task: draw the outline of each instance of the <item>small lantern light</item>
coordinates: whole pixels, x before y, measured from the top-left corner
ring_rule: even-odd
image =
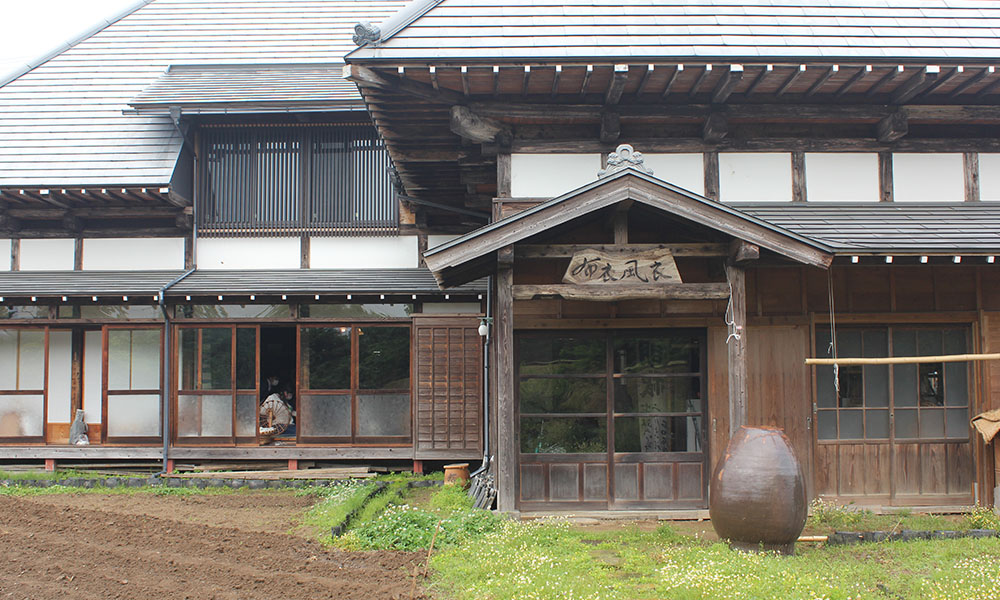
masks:
[[[493,321],[493,317],[481,317],[480,322],[478,329],[478,334],[482,337],[486,337],[489,333],[489,328]]]

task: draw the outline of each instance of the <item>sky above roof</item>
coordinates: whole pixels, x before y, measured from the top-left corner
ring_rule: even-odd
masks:
[[[4,31],[0,39],[0,80],[5,75],[58,48],[106,20],[116,16],[130,6],[137,4],[137,0],[0,0],[0,22],[4,22]]]

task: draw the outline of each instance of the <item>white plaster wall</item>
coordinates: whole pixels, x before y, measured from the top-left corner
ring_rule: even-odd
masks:
[[[980,200],[985,201],[1000,201],[1000,154],[994,153],[979,153],[979,160],[980,186]]]
[[[20,254],[19,263],[20,269],[24,271],[41,270],[74,270],[75,239],[21,239],[20,244]]]
[[[879,200],[878,154],[874,153],[805,153],[805,176],[807,201],[870,201],[875,202]]]
[[[9,271],[11,268],[11,259],[12,241],[9,239],[0,239],[0,271]]]
[[[454,302],[451,303],[447,302],[431,303],[425,302],[422,306],[422,313],[429,314],[477,314],[481,313],[481,305],[478,303]]]
[[[102,331],[87,331],[84,333],[83,396],[82,407],[85,411],[85,422],[90,423],[100,423],[102,416],[102,383],[103,375],[102,352]]]
[[[221,269],[298,269],[301,264],[301,248],[299,238],[200,238],[197,242],[197,267],[204,270]]]
[[[417,236],[399,236],[395,237],[316,237],[310,239],[310,268],[414,268],[419,265]]]
[[[428,249],[432,249],[439,245],[446,243],[461,236],[455,235],[428,235]]]
[[[87,270],[177,270],[184,268],[184,238],[108,238],[106,239],[84,239],[82,269]]]
[[[720,184],[720,200],[724,202],[751,202],[792,201],[791,153],[719,153]]]
[[[49,360],[47,420],[50,423],[69,423],[71,419],[72,355],[72,332],[64,330],[52,330],[49,334]]]
[[[539,197],[546,198],[557,197],[596,180],[598,172],[601,168],[601,154],[511,154],[511,196],[516,197]]]
[[[965,201],[963,159],[962,153],[894,153],[892,157],[893,165],[893,200],[901,202],[958,202]]]
[[[703,154],[699,153],[657,154],[651,154],[643,153],[644,163],[654,171],[652,176],[700,195],[704,195],[704,177]]]

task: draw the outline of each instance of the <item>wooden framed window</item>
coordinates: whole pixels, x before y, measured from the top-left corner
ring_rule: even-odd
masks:
[[[103,336],[103,394],[102,435],[105,441],[115,443],[143,443],[156,441],[162,434],[161,414],[162,364],[162,326],[139,326],[105,325]]]
[[[256,443],[258,428],[258,406],[259,326],[214,325],[210,326],[177,326],[176,365],[177,382],[174,402],[175,438],[178,443],[190,442],[207,443]]]
[[[44,442],[47,409],[48,353],[48,327],[38,328],[0,328],[0,442],[8,443],[27,442]]]
[[[411,438],[410,359],[410,325],[370,324],[346,325],[301,325],[298,331],[299,361],[298,438],[300,442],[339,443],[409,443]]]

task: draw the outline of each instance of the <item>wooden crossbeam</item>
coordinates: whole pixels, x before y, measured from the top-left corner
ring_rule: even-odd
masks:
[[[833,76],[839,72],[839,65],[834,64],[830,66],[824,74],[806,91],[805,96],[809,97],[813,95]]]
[[[856,84],[873,72],[873,65],[866,65],[853,75],[834,93],[834,97],[838,98],[846,93]]]
[[[663,91],[661,97],[665,98],[669,93],[676,81],[679,76],[685,69],[684,64],[678,64],[670,76],[666,83]]]
[[[637,299],[686,300],[723,300],[729,298],[729,285],[725,283],[696,283],[682,284],[645,284],[639,285],[605,284],[580,285],[570,284],[521,284],[513,286],[513,299],[518,300],[528,300],[540,297],[559,297],[569,300],[614,301]]]
[[[628,77],[629,67],[627,64],[615,64],[612,78],[605,96],[605,105],[613,105],[618,103],[622,95]]]
[[[713,103],[721,103],[725,102],[742,79],[744,75],[744,67],[740,64],[729,65],[728,70],[714,90],[712,100]]]
[[[788,76],[784,82],[775,93],[776,96],[782,96],[806,71],[806,65],[802,64],[789,76]]]

